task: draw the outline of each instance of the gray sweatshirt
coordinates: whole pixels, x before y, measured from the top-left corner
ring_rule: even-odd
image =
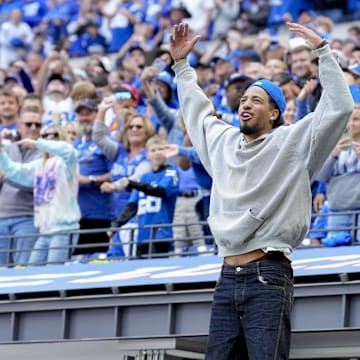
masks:
[[[324,89],[317,108],[302,120],[292,125],[279,127],[248,143],[239,129],[231,126],[215,117],[213,105],[197,84],[196,74],[185,59],[174,65],[177,81],[179,99],[187,130],[204,166],[213,179],[210,208],[209,225],[217,243],[220,257],[241,254],[258,249],[292,249],[300,243],[308,231],[311,214],[311,197],[310,184],[342,134],[353,109],[353,101],[343,74],[328,45],[314,51],[314,55],[319,57],[320,80]]]
[[[15,183],[4,177],[1,184],[0,197],[0,218],[6,218],[20,216],[34,216],[33,187],[26,187]],[[43,153],[37,149],[21,149],[16,143],[12,143],[4,149],[11,160],[22,163],[28,163],[41,157]]]

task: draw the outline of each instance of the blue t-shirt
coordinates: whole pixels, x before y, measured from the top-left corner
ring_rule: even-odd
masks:
[[[129,152],[125,149],[121,143],[119,143],[118,152],[117,156],[113,163],[110,173],[110,181],[113,182],[119,180],[120,178],[132,176],[135,172],[138,165],[143,162],[148,161],[146,157],[146,149],[145,149],[138,153],[135,157],[130,160]],[[115,210],[115,217],[118,216],[129,199],[130,193],[125,191],[123,192],[114,192],[113,195]]]
[[[116,14],[110,23],[111,31],[111,41],[109,45],[109,52],[117,52],[126,42],[130,38],[133,33],[133,24],[128,20],[126,16],[121,14]],[[140,23],[143,17],[143,13],[138,4],[137,5],[134,1],[130,1],[120,6],[132,14]]]
[[[47,11],[47,5],[45,0],[25,0],[27,1],[23,1],[22,7],[23,17],[23,21],[27,23],[33,28],[39,25],[40,21],[41,22]]]
[[[99,186],[91,184],[80,184],[79,189],[78,201],[80,206],[82,219],[94,219],[113,220],[113,203],[111,194],[101,193]],[[92,175],[95,176],[99,176],[109,172],[113,163],[106,158],[101,149],[91,140],[77,139],[73,144],[78,153],[79,166],[81,175],[86,176]]]
[[[17,126],[15,122],[14,124],[8,125],[10,126],[5,126],[0,124],[0,131],[5,130],[3,129],[12,130],[16,130],[17,128]]]
[[[236,127],[240,128],[240,121],[238,111],[238,109],[231,110],[227,105],[221,104],[220,104],[217,109],[218,112],[222,114],[222,119],[231,125]]]
[[[167,196],[164,198],[147,195],[141,191],[133,190],[128,203],[138,203],[138,209],[137,213],[139,226],[138,239],[139,244],[149,240],[151,235],[151,228],[144,228],[145,225],[156,224],[170,224],[173,222],[176,200],[179,191],[178,176],[177,169],[172,166],[167,166],[159,171],[146,173],[140,178],[140,182],[142,183],[160,186],[166,190]],[[172,227],[168,226],[164,227],[156,227],[153,237],[156,239],[173,239],[173,234]]]

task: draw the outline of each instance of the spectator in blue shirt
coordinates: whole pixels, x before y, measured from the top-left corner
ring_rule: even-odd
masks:
[[[47,5],[45,0],[22,0],[23,21],[27,23],[33,28],[37,27],[40,23],[47,12]]]
[[[109,52],[117,52],[125,43],[130,37],[133,33],[135,24],[142,21],[144,15],[140,7],[136,1],[127,0],[123,0],[112,12],[110,15],[110,19],[111,39],[109,47]]]
[[[101,149],[92,141],[92,129],[97,113],[97,105],[95,100],[91,99],[81,99],[75,109],[76,117],[82,137],[75,141],[73,144],[78,153],[79,166],[80,170],[78,199],[81,212],[80,229],[102,229],[110,227],[113,216],[113,204],[111,194],[103,194],[100,190],[100,185],[104,182],[109,180],[112,162],[108,160]],[[78,245],[89,245],[76,248],[74,252],[75,255],[102,252],[107,252],[109,239],[105,231],[98,233],[81,234],[79,240]]]
[[[85,56],[91,54],[103,54],[107,52],[108,45],[105,37],[99,33],[98,28],[98,24],[94,22],[89,22],[85,27],[84,33],[77,38],[71,45],[69,51],[71,56]]]
[[[134,216],[137,214],[139,228],[137,240],[137,256],[142,257],[155,254],[161,254],[166,257],[168,252],[173,250],[173,240],[172,226],[167,226],[173,222],[174,213],[177,196],[179,190],[178,183],[178,174],[176,168],[166,164],[165,148],[166,142],[158,136],[154,136],[147,141],[147,155],[152,164],[152,171],[142,175],[139,182],[124,178],[120,180],[122,185],[133,191],[127,204],[113,225],[118,226],[122,226]],[[157,225],[152,228],[146,225]]]

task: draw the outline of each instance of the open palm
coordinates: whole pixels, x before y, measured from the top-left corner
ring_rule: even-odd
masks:
[[[186,58],[189,53],[200,38],[200,36],[198,35],[190,38],[189,33],[188,24],[181,23],[177,25],[174,25],[170,39],[170,51],[171,55],[175,62],[179,61],[182,59]]]

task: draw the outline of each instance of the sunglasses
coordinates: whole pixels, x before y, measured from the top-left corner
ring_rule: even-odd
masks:
[[[23,122],[23,124],[28,128],[32,128],[30,127],[34,126],[37,128],[35,129],[40,129],[42,126],[42,124],[37,122]]]
[[[138,130],[142,129],[144,126],[142,125],[130,125],[126,128],[129,129],[133,129],[134,128]]]
[[[59,138],[59,134],[56,132],[48,132],[50,133],[45,133],[41,135],[42,138],[49,139],[54,139]]]
[[[132,99],[132,95],[131,92],[125,91],[121,91],[119,92],[115,92],[113,95],[116,100],[127,100]]]

